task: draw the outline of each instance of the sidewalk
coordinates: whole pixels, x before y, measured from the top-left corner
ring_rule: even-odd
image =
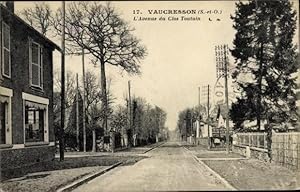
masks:
[[[109,167],[121,162],[123,166],[134,164],[142,159],[147,158],[140,156],[134,155],[122,156],[108,155],[103,156],[78,156],[68,157],[66,156],[64,161],[60,162],[58,158],[53,161],[40,163],[34,165],[11,170],[2,170],[1,176],[0,191],[15,192],[15,191],[26,192],[55,191],[60,188],[80,179],[97,173],[109,168]]]
[[[165,142],[159,142],[157,143],[156,143],[148,145],[136,147],[127,148],[123,149],[119,149],[113,153],[111,152],[65,152],[65,157],[77,157],[96,156],[126,156],[130,155],[139,156],[147,156],[146,153],[151,150],[163,144]],[[55,157],[58,158],[59,158],[59,154],[56,154]]]
[[[65,161],[60,162],[57,154],[54,161],[48,162],[44,162],[22,168],[2,171],[0,177],[1,181],[0,186],[0,191],[15,192],[15,191],[26,192],[54,191],[61,189],[65,186],[81,184],[91,178],[100,174],[105,171],[109,171],[111,167],[116,165],[123,166],[134,164],[139,161],[147,157],[145,153],[162,144],[162,142],[155,144],[118,151],[114,153],[108,152],[85,152],[87,153],[79,152],[65,152]]]
[[[300,185],[300,174],[283,167],[274,165],[255,159],[248,159],[238,154],[232,153],[227,154],[226,151],[209,151],[205,148],[200,146],[188,146],[187,148],[200,160],[217,173],[227,181],[233,186],[239,190],[286,190],[299,189]]]

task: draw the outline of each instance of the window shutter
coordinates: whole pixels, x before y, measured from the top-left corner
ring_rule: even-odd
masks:
[[[43,73],[43,46],[41,46],[40,49],[40,85],[42,89],[43,87],[43,76],[44,78]]]
[[[3,71],[2,72],[3,68],[2,53],[2,48],[3,50],[2,45],[2,15],[0,15],[0,51],[1,49],[0,54],[0,79],[3,79],[2,75]],[[0,12],[1,14],[1,10]]]
[[[32,44],[32,40],[29,36],[28,38],[29,52],[28,51],[29,55],[29,82],[31,86],[32,84],[32,50],[31,52]]]
[[[10,78],[11,78],[11,58],[10,41],[10,26],[4,22],[1,23],[2,31],[2,36],[1,34],[2,40],[1,53],[2,53],[1,57],[2,65],[2,75],[7,77]]]

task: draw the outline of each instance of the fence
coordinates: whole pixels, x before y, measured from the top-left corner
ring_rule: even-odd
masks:
[[[300,169],[300,133],[292,132],[294,133],[277,133],[272,135],[272,159],[275,163],[289,168],[296,169]]]
[[[300,169],[300,133],[296,132],[280,133],[274,133],[273,131],[272,136],[272,147],[271,145],[272,162],[293,169]],[[246,146],[250,146],[250,148],[258,148],[266,150],[267,146],[266,133],[238,133],[235,141],[235,145]]]
[[[264,133],[238,133],[237,135],[236,144],[240,145],[253,147],[267,149],[267,144],[266,135],[268,134]]]

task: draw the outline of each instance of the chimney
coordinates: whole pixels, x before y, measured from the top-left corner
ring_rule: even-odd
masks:
[[[6,6],[10,12],[11,11],[13,14],[14,12],[14,1],[6,1]]]

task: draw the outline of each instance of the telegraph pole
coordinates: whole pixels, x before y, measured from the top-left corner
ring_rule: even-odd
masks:
[[[201,100],[201,90],[199,86],[198,89],[198,99],[199,113],[199,121],[200,119],[200,115],[201,109],[200,108],[201,104],[200,100],[201,102],[200,98]]]
[[[85,97],[86,97],[85,91],[86,87],[84,86],[86,86],[85,77],[85,63],[84,52],[84,48],[82,48],[82,68],[83,76],[82,74],[83,78],[83,93],[82,97],[83,107],[83,151],[86,152],[86,125],[85,121],[86,113],[85,109],[86,109],[85,101],[86,101]]]
[[[62,1],[62,37],[61,48],[62,46],[61,55],[61,125],[59,133],[59,147],[60,157],[60,161],[64,161],[64,136],[65,118],[65,1]]]
[[[131,121],[131,85],[129,80],[128,83],[128,120],[129,130],[131,130],[131,135],[129,135],[129,137],[131,140],[132,143],[133,135],[133,130],[130,128],[132,128]]]
[[[200,107],[200,98],[201,94],[200,96],[201,92],[200,87],[198,87],[198,104]]]
[[[226,110],[226,151],[228,154],[230,150],[229,147],[230,149],[229,138],[229,111],[228,94],[228,77],[227,72],[228,74],[227,67],[228,69],[227,55],[228,45],[224,45],[224,67],[225,83],[225,94]]]
[[[207,110],[208,118],[207,122],[208,128],[208,149],[212,148],[211,147],[210,136],[210,125],[209,127],[210,119],[210,115],[209,111],[210,109],[209,102],[210,88],[208,83],[208,97],[207,106],[208,112]]]
[[[195,138],[200,137],[201,127],[201,121],[200,123],[201,119],[201,101],[200,103],[201,95],[201,90],[199,85],[198,90],[198,109],[199,107],[198,112],[198,131],[197,130],[197,124],[196,127],[196,134]],[[198,134],[197,136],[197,131],[198,133]]]
[[[216,62],[217,74],[217,78],[219,78],[224,77],[225,85],[225,96],[226,114],[226,152],[228,153],[230,152],[229,135],[229,111],[228,92],[228,60],[227,56],[228,52],[228,45],[219,45],[215,47],[216,55]]]
[[[78,93],[79,95],[78,80],[78,73],[76,73],[76,139],[78,150],[80,149],[79,138],[79,102],[78,99],[79,101]]]

